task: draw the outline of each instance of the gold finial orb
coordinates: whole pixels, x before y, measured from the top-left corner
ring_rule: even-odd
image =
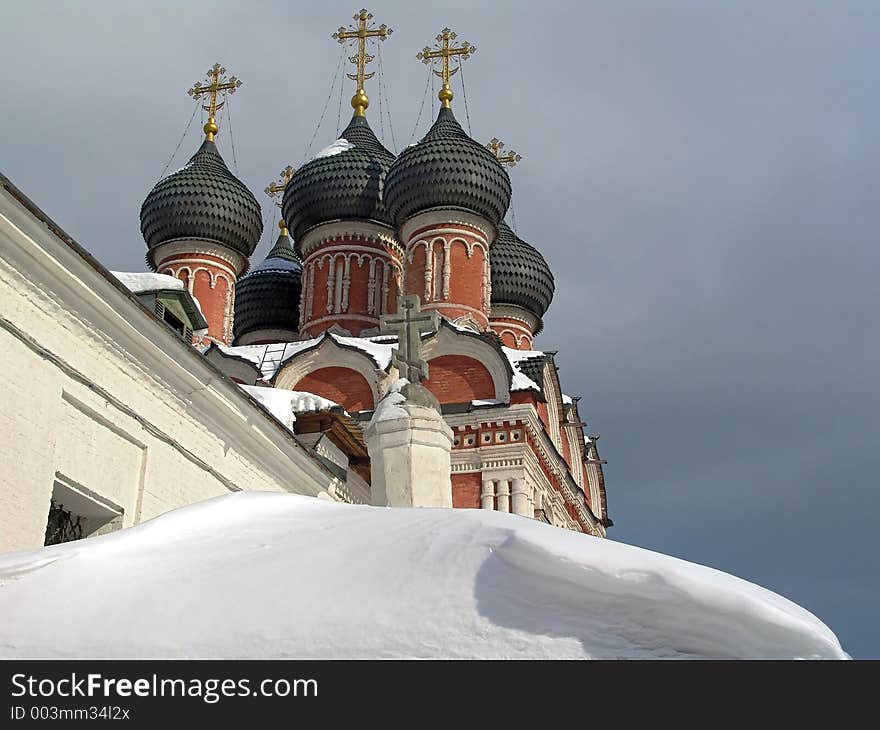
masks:
[[[453,93],[450,86],[445,83],[438,93],[439,100],[443,103],[444,107],[448,108],[449,104],[453,98]]]
[[[351,100],[351,104],[355,111],[356,116],[365,116],[365,111],[369,105],[369,98],[363,89],[358,89]]]
[[[279,230],[280,228],[283,232],[287,228],[286,223],[283,218],[279,220],[278,224]]]
[[[219,128],[212,116],[212,118],[204,125],[203,130],[206,136],[207,141],[214,141],[214,136],[219,132]]]

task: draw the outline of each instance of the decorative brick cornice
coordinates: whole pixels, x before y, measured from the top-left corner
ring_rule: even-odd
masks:
[[[155,269],[159,269],[168,259],[178,256],[185,255],[196,257],[201,254],[213,256],[228,264],[234,278],[246,272],[249,266],[249,261],[246,257],[222,244],[213,241],[194,239],[176,239],[161,243],[149,252],[148,256]]]
[[[316,226],[305,233],[298,242],[301,255],[305,260],[317,247],[328,242],[369,242],[387,247],[396,253],[401,258],[403,254],[403,248],[399,242],[394,236],[391,228],[379,224],[362,221],[336,221]]]
[[[428,233],[442,235],[441,230],[449,234],[464,232],[481,239],[487,247],[495,238],[498,232],[493,224],[486,219],[468,212],[459,210],[435,210],[421,213],[407,220],[399,230],[399,240],[406,244],[416,237],[426,237]]]

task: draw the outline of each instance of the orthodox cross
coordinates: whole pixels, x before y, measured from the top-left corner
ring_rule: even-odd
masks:
[[[287,165],[280,173],[281,180],[277,182],[272,182],[266,187],[264,192],[271,198],[275,199],[282,194],[292,178],[296,170],[289,165]],[[281,202],[276,199],[276,204],[280,206]]]
[[[213,142],[215,136],[219,130],[215,119],[217,111],[224,105],[224,101],[218,102],[218,92],[233,94],[241,85],[241,81],[234,76],[229,77],[229,79],[221,78],[227,70],[216,63],[207,72],[209,82],[206,86],[197,81],[187,93],[197,101],[204,96],[208,96],[208,104],[201,107],[208,112],[208,122],[203,126],[207,141]]]
[[[278,199],[283,193],[296,171],[291,165],[287,165],[280,173],[281,179],[277,182],[270,182],[264,191],[269,197],[273,199],[279,208],[282,204],[282,200]],[[279,222],[279,227],[283,235],[288,235],[286,224],[283,218]]]
[[[428,364],[421,356],[421,334],[436,331],[439,327],[439,316],[435,311],[423,312],[420,308],[420,299],[417,294],[398,297],[398,311],[396,315],[389,314],[380,316],[380,331],[384,334],[396,334],[398,338],[398,346],[393,352],[393,364],[397,367],[401,377],[415,383],[428,379]]]
[[[356,28],[352,27],[348,29],[342,26],[331,36],[341,44],[353,39],[357,39],[357,50],[354,56],[349,57],[350,62],[356,64],[357,70],[356,74],[347,73],[347,77],[357,82],[357,90],[351,101],[356,116],[364,116],[369,100],[364,90],[364,81],[373,77],[375,72],[365,73],[365,65],[371,62],[376,57],[366,52],[366,44],[368,39],[378,38],[382,42],[394,31],[383,24],[376,28],[368,28],[366,23],[374,17],[367,10],[363,9],[352,18],[359,23]]]
[[[506,154],[502,156],[501,151],[505,143],[497,138],[493,137],[491,141],[485,146],[493,153],[500,164],[505,165],[514,166],[523,158],[518,154],[515,151],[511,150]]]
[[[476,47],[466,41],[459,47],[450,46],[451,42],[457,38],[457,34],[448,28],[444,28],[436,37],[438,49],[432,50],[427,46],[415,56],[425,64],[429,64],[436,59],[441,59],[441,71],[433,69],[433,73],[443,80],[442,88],[438,93],[438,97],[442,103],[443,108],[451,108],[451,102],[453,95],[449,82],[450,77],[459,71],[460,65],[450,71],[450,58],[457,56],[462,60],[466,59],[476,51]]]

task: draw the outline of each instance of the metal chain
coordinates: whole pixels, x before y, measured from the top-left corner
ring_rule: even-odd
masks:
[[[396,154],[398,149],[393,129],[393,124],[391,116],[391,107],[384,78],[384,74],[382,62],[381,45],[380,43],[378,53],[380,102],[383,95],[385,98],[385,107],[389,122],[389,127],[393,150]]]
[[[234,168],[236,176],[238,176],[238,172],[236,155],[230,109],[229,98],[230,95],[226,95],[224,106],[226,111],[227,120],[229,127],[229,134],[233,158]]]
[[[471,123],[469,114],[468,101],[464,77],[463,68],[464,64],[459,62],[459,73],[462,85],[462,87],[466,117],[468,128],[468,135],[472,137],[471,127]]]
[[[159,179],[164,178],[165,174],[172,163],[174,158],[179,150],[184,139],[191,125],[194,118],[200,107],[200,105],[196,105],[180,139],[171,157],[168,161],[160,174]]]
[[[341,114],[344,91],[344,78],[340,82],[339,102],[338,107],[337,119],[336,134],[336,139],[338,139],[340,134],[341,126]]]
[[[431,82],[432,73],[430,68],[428,68],[428,77],[426,83],[425,88],[419,109],[418,116],[411,135],[408,141],[408,145],[411,144],[415,136],[423,111],[427,95]]]
[[[332,84],[317,124],[312,136],[301,158],[300,165],[305,162],[321,127],[328,107],[334,91],[337,80],[339,76],[339,71],[343,64],[345,56],[345,47],[341,46],[340,56],[332,78]]]

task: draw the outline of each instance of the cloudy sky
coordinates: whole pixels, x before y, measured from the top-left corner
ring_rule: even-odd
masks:
[[[877,144],[880,8],[877,2],[657,0],[426,3],[374,0],[369,9],[395,31],[381,49],[385,95],[380,122],[377,78],[368,83],[371,124],[397,150],[426,131],[432,112],[426,68],[413,58],[446,24],[479,48],[463,70],[468,102],[457,84],[454,112],[481,142],[497,135],[525,157],[513,171],[515,220],[519,234],[542,250],[556,274],[557,294],[537,346],[556,350],[567,392],[583,395],[590,433],[601,433],[614,538],[710,565],[762,584],[807,607],[831,626],[854,657],[880,657],[878,556],[880,365],[879,290],[880,148]],[[326,103],[326,112],[311,153],[331,142],[349,117],[353,82],[332,86],[341,49],[329,36],[359,8],[340,2],[52,2],[6,3],[0,37],[4,87],[0,115],[0,169],[110,269],[142,270],[144,249],[138,226],[139,206],[173,154],[195,106],[185,92],[217,60],[245,82],[221,120],[220,150],[252,191],[261,191],[285,164],[301,164]],[[197,114],[169,170],[182,165],[201,141]],[[268,228],[276,211],[260,192]]]

